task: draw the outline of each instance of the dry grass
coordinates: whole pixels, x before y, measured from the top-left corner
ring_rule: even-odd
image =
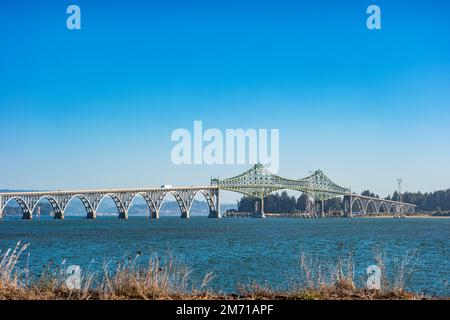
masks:
[[[144,267],[137,263],[138,255],[133,259],[124,259],[118,263],[111,274],[109,264],[104,267],[104,277],[100,286],[97,290],[99,299],[170,299],[174,297],[180,298],[181,297],[195,295],[203,292],[212,278],[211,274],[205,275],[198,286],[192,285],[190,279],[190,269],[185,266],[172,257],[168,257],[167,262],[163,264],[160,259],[156,257],[149,259],[147,266]]]
[[[39,277],[32,278],[28,268],[18,267],[19,260],[29,245],[19,243],[13,248],[0,255],[0,299],[101,299],[105,300],[116,299],[304,299],[308,300],[315,299],[423,299],[427,297],[409,293],[404,290],[404,284],[408,274],[408,268],[413,256],[408,256],[399,263],[394,280],[390,282],[386,277],[382,278],[382,290],[371,290],[357,287],[354,280],[354,264],[351,254],[348,258],[339,260],[336,265],[325,266],[318,260],[302,254],[300,258],[300,273],[297,282],[292,284],[290,290],[275,290],[268,284],[253,283],[249,285],[237,285],[237,294],[225,294],[209,291],[208,286],[213,277],[209,273],[197,282],[192,280],[190,269],[170,256],[162,262],[158,257],[150,258],[145,266],[138,262],[139,254],[133,258],[126,257],[114,264],[105,264],[103,270],[96,274],[82,274],[80,290],[69,290],[65,282],[67,278],[65,265],[54,266],[50,262]],[[384,255],[376,252],[375,259],[385,275]]]
[[[385,259],[384,255],[377,251],[375,257],[375,261],[382,271],[381,283],[382,282],[381,290],[368,289],[366,286],[358,287],[355,282],[354,267],[354,263],[352,253],[345,259],[340,258],[336,264],[326,265],[319,259],[303,254],[300,257],[300,273],[297,278],[300,279],[293,283],[289,290],[275,290],[270,285],[255,283],[248,285],[238,285],[239,297],[249,299],[290,299],[313,300],[346,300],[405,299],[411,300],[432,298],[408,292],[404,288],[405,280],[412,274],[411,261],[415,255],[408,255],[403,259],[399,261],[394,261],[394,270],[395,275],[392,279],[385,276],[386,272],[385,267]],[[367,279],[363,278],[361,282],[365,284]]]

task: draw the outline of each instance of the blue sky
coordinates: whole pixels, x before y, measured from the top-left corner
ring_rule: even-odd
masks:
[[[306,176],[309,171],[320,168],[339,184],[361,191],[367,188],[382,195],[393,192],[398,177],[404,178],[403,189],[427,191],[449,188],[450,138],[450,20],[448,16],[450,4],[439,1],[176,1],[10,1],[0,2],[0,188],[45,189],[140,187],[167,184],[179,185],[207,184],[211,176],[228,177],[242,172],[247,166],[173,165],[170,158],[172,131],[177,128],[192,129],[194,120],[202,120],[204,128],[278,128],[280,132],[280,175],[293,178]],[[366,28],[366,8],[374,2],[382,9],[382,30],[371,31]],[[79,4],[82,14],[82,30],[70,31],[66,28],[66,9],[69,4]]]

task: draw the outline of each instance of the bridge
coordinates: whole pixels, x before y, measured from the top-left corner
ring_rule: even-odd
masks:
[[[182,218],[189,218],[189,213],[194,199],[199,192],[204,196],[209,207],[209,217],[220,218],[219,188],[215,186],[191,186],[187,187],[172,187],[133,189],[80,190],[64,191],[29,192],[9,193],[0,193],[0,217],[3,217],[3,210],[8,203],[15,200],[19,205],[22,211],[22,219],[32,219],[32,215],[41,200],[46,199],[50,204],[54,213],[55,219],[64,219],[64,212],[68,205],[73,199],[78,198],[82,203],[86,211],[86,218],[91,219],[95,219],[97,210],[103,199],[107,197],[111,198],[115,204],[120,218],[124,219],[128,219],[128,211],[136,197],[142,197],[145,201],[150,211],[150,218],[159,218],[160,209],[163,202],[167,195],[173,195],[179,207]]]
[[[211,179],[210,185],[204,186],[175,187],[165,186],[158,188],[124,189],[84,190],[0,193],[0,218],[3,218],[3,210],[11,201],[15,201],[21,207],[23,219],[33,219],[33,214],[41,200],[46,199],[50,204],[53,210],[55,219],[63,219],[65,210],[73,199],[78,198],[82,203],[86,211],[86,218],[95,219],[99,205],[105,197],[112,198],[117,208],[119,218],[128,219],[128,211],[136,197],[143,197],[150,211],[150,218],[159,218],[159,213],[163,202],[167,195],[173,195],[179,207],[182,218],[189,218],[192,204],[198,193],[203,195],[209,208],[209,218],[220,218],[220,190],[232,191],[254,197],[260,201],[254,216],[259,217],[265,217],[264,208],[264,197],[276,191],[285,189],[303,192],[313,199],[322,203],[320,216],[324,217],[324,201],[338,197],[343,197],[344,205],[344,216],[351,217],[356,213],[367,214],[371,209],[374,214],[378,214],[382,212],[391,213],[395,216],[399,216],[414,212],[416,206],[412,204],[353,194],[350,189],[339,186],[331,180],[319,169],[308,177],[299,179],[289,179],[273,174],[260,164],[256,164],[252,168],[237,176],[225,179]],[[353,210],[357,204],[358,210]]]
[[[350,188],[345,188],[338,185],[330,179],[319,169],[306,178],[296,179],[289,179],[273,174],[260,164],[256,165],[240,175],[230,178],[221,180],[217,178],[212,180],[210,184],[218,186],[222,190],[233,191],[248,195],[259,199],[260,202],[258,215],[264,218],[264,198],[268,195],[278,190],[291,190],[303,192],[313,199],[322,203],[320,216],[324,218],[324,201],[338,197],[343,197],[344,201],[344,215],[351,218],[354,214],[353,208],[358,205],[358,214],[367,214],[369,209],[373,209],[375,214],[380,214],[382,208],[387,213],[392,213],[395,217],[415,212],[415,205],[406,203],[359,195],[352,193]]]

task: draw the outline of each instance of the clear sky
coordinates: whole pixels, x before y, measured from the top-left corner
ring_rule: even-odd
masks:
[[[450,187],[450,3],[445,1],[344,1],[237,1],[233,0],[201,1],[98,1],[88,0],[57,1],[7,0],[0,3],[0,188],[21,189],[48,189],[141,187],[165,184],[179,185],[208,184],[211,176],[229,177],[239,173],[249,167],[236,165],[173,165],[170,156],[172,131],[177,128],[192,129],[194,120],[202,120],[204,128],[276,128],[280,130],[280,175],[297,179],[320,167],[337,183],[359,192],[366,188],[381,195],[391,194],[399,177],[403,179],[403,190],[429,191]],[[366,8],[374,2],[382,9],[382,30],[371,31],[366,28]],[[69,31],[66,27],[66,8],[71,3],[81,7],[82,30]]]

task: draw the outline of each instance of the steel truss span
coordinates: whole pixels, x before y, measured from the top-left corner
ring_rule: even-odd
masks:
[[[49,202],[53,210],[55,219],[64,219],[64,212],[68,205],[73,199],[78,198],[82,203],[86,211],[86,218],[95,219],[99,205],[105,197],[111,198],[117,207],[119,219],[128,219],[128,212],[135,197],[142,197],[148,206],[151,218],[159,218],[160,207],[168,194],[173,195],[179,207],[182,218],[189,218],[192,204],[197,194],[202,194],[205,198],[209,208],[209,218],[221,218],[219,190],[227,190],[237,192],[260,199],[260,206],[256,215],[264,218],[264,198],[272,192],[285,189],[300,191],[319,201],[323,201],[337,197],[344,197],[344,215],[351,218],[354,214],[354,207],[358,204],[359,214],[367,214],[370,207],[377,215],[383,210],[396,216],[404,215],[415,211],[415,205],[411,204],[363,196],[351,193],[350,189],[339,186],[330,179],[319,169],[308,177],[300,179],[287,179],[271,173],[260,164],[256,164],[252,168],[237,176],[225,179],[212,179],[209,186],[170,187],[135,189],[80,190],[66,191],[0,193],[0,218],[3,218],[3,211],[7,204],[14,200],[21,207],[23,219],[33,219],[33,213],[41,200],[45,199]]]
[[[212,179],[210,184],[216,186],[223,190],[227,190],[241,193],[260,199],[261,203],[258,214],[264,218],[264,198],[271,193],[276,191],[285,189],[299,191],[304,193],[316,200],[323,201],[333,198],[343,196],[345,207],[344,214],[349,217],[353,216],[352,208],[355,201],[360,201],[364,208],[363,213],[367,213],[368,204],[373,203],[377,209],[375,210],[378,214],[382,205],[388,206],[395,209],[395,214],[400,215],[409,212],[414,212],[415,205],[411,204],[368,197],[352,194],[350,188],[344,188],[335,183],[330,179],[320,170],[316,171],[308,177],[299,179],[289,179],[281,177],[270,172],[260,164],[256,164],[254,167],[239,175],[231,178],[223,179]]]

